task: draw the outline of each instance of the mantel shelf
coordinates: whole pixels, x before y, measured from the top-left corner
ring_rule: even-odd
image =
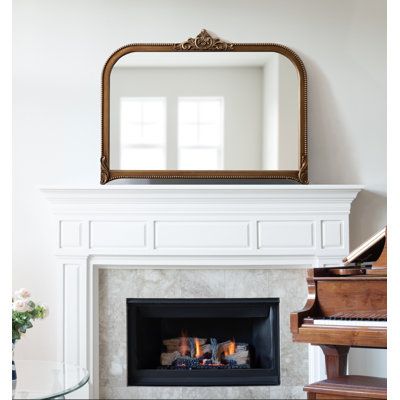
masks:
[[[149,204],[208,204],[271,204],[276,204],[277,208],[284,204],[321,204],[326,203],[341,205],[345,204],[349,206],[363,186],[359,185],[111,185],[103,186],[64,187],[43,187],[39,188],[52,205],[74,206],[87,204],[91,205],[102,204],[113,206],[144,203]]]

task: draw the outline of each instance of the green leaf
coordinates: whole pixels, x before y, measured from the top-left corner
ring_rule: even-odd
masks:
[[[18,332],[20,331],[17,331],[13,330],[12,333],[12,340],[19,340],[21,337],[20,333]]]

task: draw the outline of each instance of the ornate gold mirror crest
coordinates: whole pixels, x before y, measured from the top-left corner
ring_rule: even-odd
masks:
[[[197,51],[222,51],[233,50],[235,44],[225,42],[217,38],[213,38],[204,28],[197,36],[196,38],[190,38],[187,40],[174,46],[174,50]]]
[[[116,179],[218,179],[270,181],[289,181],[308,184],[307,131],[307,79],[304,65],[298,55],[286,46],[272,43],[230,43],[213,36],[203,29],[195,38],[190,38],[181,43],[140,44],[129,44],[115,51],[109,58],[104,66],[102,78],[102,130],[101,185]],[[220,104],[221,115],[211,122],[197,112],[197,120],[206,119],[197,126],[198,147],[192,144],[179,146],[180,141],[186,144],[193,126],[187,129],[187,136],[182,136],[189,117],[178,110],[172,119],[176,125],[171,128],[170,115],[179,100],[183,109],[209,109],[213,105]],[[168,76],[174,73],[182,75],[183,68],[197,72],[190,82],[199,81],[198,85],[188,97],[185,91],[188,85],[176,90],[186,94],[174,97],[175,104],[169,103],[160,89],[168,85]],[[158,106],[159,121],[154,122],[145,141],[141,144],[137,134],[132,134],[132,126],[141,128],[142,136],[149,123],[145,119],[146,109],[152,101],[154,111]],[[254,106],[246,108],[251,94],[262,92]],[[230,75],[237,76],[227,84],[226,96],[220,82]],[[214,143],[216,139],[210,133],[219,130],[221,138],[219,145]],[[185,85],[184,79],[171,80],[171,86]],[[209,84],[211,96],[198,95]],[[261,133],[259,138],[253,134],[252,126],[256,126]],[[286,88],[289,79],[296,83],[290,91]],[[142,110],[138,121],[134,115],[138,106]],[[283,74],[284,70],[293,71],[287,80]],[[210,126],[210,131],[201,131],[202,126]],[[214,72],[215,94],[211,84]],[[261,153],[255,156],[247,147]],[[272,115],[274,108],[279,108],[279,114]],[[243,120],[248,129],[239,128]],[[261,167],[254,168],[256,157]],[[151,167],[137,167],[141,158],[143,165]],[[247,164],[240,163],[241,158],[248,159]],[[256,78],[250,77],[250,69],[255,73]],[[127,121],[118,120],[126,114]],[[162,133],[154,133],[155,126]],[[291,119],[293,125],[285,127]],[[205,168],[208,164],[218,168]],[[156,82],[161,82],[155,91]],[[193,164],[195,168],[184,168]],[[230,106],[237,103],[235,110]],[[246,75],[249,83],[244,82]],[[283,102],[282,93],[286,95]],[[280,94],[273,97],[275,92]],[[282,133],[286,129],[289,133]]]

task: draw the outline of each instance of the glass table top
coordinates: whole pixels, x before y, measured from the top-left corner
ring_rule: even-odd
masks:
[[[71,365],[59,362],[30,360],[15,360],[17,376],[17,381],[13,383],[13,398],[18,399],[47,399],[61,397],[78,389],[85,385],[89,379],[89,374],[87,370],[78,366]]]

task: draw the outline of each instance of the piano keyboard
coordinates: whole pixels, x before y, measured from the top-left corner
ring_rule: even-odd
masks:
[[[386,310],[376,310],[375,312],[365,311],[364,312],[360,311],[356,313],[352,312],[343,312],[337,313],[333,315],[322,318],[318,318],[313,320],[314,325],[347,326],[353,326],[376,327],[387,327],[387,315]]]
[[[341,326],[352,326],[373,327],[387,327],[387,321],[381,320],[371,320],[343,319],[314,319],[314,325],[318,325]]]

